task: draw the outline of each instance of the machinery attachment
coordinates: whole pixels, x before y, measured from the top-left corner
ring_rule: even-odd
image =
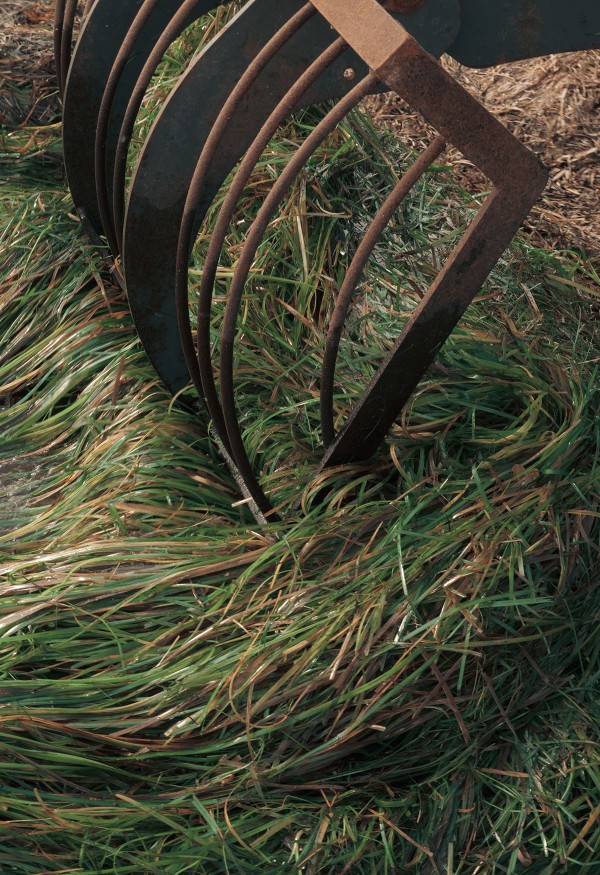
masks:
[[[153,74],[173,41],[192,23],[224,4],[209,0],[97,0],[87,12],[71,60],[71,44],[76,2],[57,0],[55,44],[59,84],[64,97],[64,149],[67,174],[76,207],[94,238],[107,240],[143,345],[163,382],[174,395],[194,386],[186,401],[210,420],[215,438],[255,516],[262,521],[276,516],[247,455],[237,409],[234,354],[245,290],[258,247],[285,196],[321,144],[365,96],[380,91],[395,91],[438,132],[396,184],[360,240],[338,293],[326,335],[320,378],[320,402],[323,449],[321,469],[371,458],[542,191],[548,175],[535,156],[445,71],[436,58],[445,53],[470,66],[486,66],[555,52],[600,47],[600,4],[594,0],[572,0],[567,14],[559,0],[512,0],[490,4],[467,0],[249,0],[184,71],[146,139],[129,188],[126,183],[128,154],[137,115]],[[409,192],[449,145],[455,147],[491,181],[491,193],[401,331],[341,429],[335,432],[333,403],[338,347],[359,281],[378,240]],[[217,362],[213,361],[211,334],[215,280],[228,230],[255,166],[278,128],[302,107],[334,100],[277,178],[248,231],[228,289]],[[191,323],[188,296],[188,267],[196,236],[222,185],[229,177],[202,268],[197,304],[197,326]]]

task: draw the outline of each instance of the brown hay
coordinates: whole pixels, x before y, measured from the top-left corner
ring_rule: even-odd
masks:
[[[533,212],[530,222],[537,243],[561,248],[582,247],[592,256],[600,257],[600,213],[598,206],[600,179],[600,50],[560,55],[509,64],[487,70],[467,69],[451,59],[444,59],[444,64],[454,76],[524,142],[538,154],[550,169],[550,182],[542,199]],[[403,143],[407,141],[420,149],[430,136],[430,132],[420,117],[392,94],[371,99],[376,118],[389,124],[399,132]],[[472,190],[483,190],[489,185],[456,153],[451,159],[464,184]]]
[[[27,122],[34,124],[45,124],[59,119],[60,109],[54,71],[53,44],[53,0],[34,2],[30,0],[3,0],[0,12],[0,125],[11,128]]]

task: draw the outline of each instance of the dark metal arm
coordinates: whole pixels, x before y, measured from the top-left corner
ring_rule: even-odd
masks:
[[[455,41],[446,52],[463,64],[473,67],[487,67],[512,61],[565,52],[600,48],[600,0],[529,0],[460,0],[461,14],[461,28]]]

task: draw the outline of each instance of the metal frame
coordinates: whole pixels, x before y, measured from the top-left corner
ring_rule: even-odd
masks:
[[[489,178],[495,187],[475,220],[416,309],[340,433],[328,446],[322,463],[324,467],[365,459],[373,454],[445,341],[482,285],[546,185],[547,173],[537,158],[455,80],[374,0],[353,0],[351,17],[340,0],[312,0],[315,6],[368,64],[378,77],[401,96],[469,160]]]
[[[238,314],[253,257],[274,212],[313,151],[364,95],[380,90],[397,91],[439,134],[397,183],[359,245],[339,292],[328,330],[321,372],[321,418],[325,452],[319,470],[371,457],[543,189],[547,176],[539,161],[441,67],[436,59],[444,50],[466,64],[481,66],[558,51],[600,46],[600,4],[574,0],[567,18],[561,0],[511,0],[490,6],[470,0],[250,0],[185,71],[148,136],[126,199],[125,170],[135,119],[152,76],[165,51],[191,21],[222,4],[221,0],[97,0],[89,9],[71,61],[71,48],[76,2],[56,0],[55,49],[60,90],[64,95],[65,163],[75,203],[94,235],[104,235],[126,281],[129,301],[140,337],[161,379],[177,395],[192,381],[197,395],[187,401],[211,422],[219,447],[258,520],[276,517],[248,459],[237,415],[233,363]],[[376,242],[407,194],[449,143],[491,179],[493,191],[417,307],[338,434],[334,432],[333,395],[338,345],[357,285]],[[331,98],[339,100],[301,146],[270,192],[249,232],[230,287],[222,330],[217,384],[210,349],[212,298],[217,266],[229,224],[251,172],[277,127],[299,108]],[[188,308],[188,262],[196,234],[219,188],[241,158],[214,227],[201,282],[196,347]]]

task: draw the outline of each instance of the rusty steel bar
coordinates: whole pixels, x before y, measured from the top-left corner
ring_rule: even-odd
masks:
[[[54,53],[57,75],[60,97],[64,95],[67,77],[71,56],[74,26],[77,10],[77,0],[56,0],[54,18]]]
[[[307,3],[272,37],[249,65],[225,102],[207,138],[193,173],[185,203],[178,237],[175,294],[178,322],[182,348],[193,381],[210,412],[215,429],[228,449],[229,445],[224,421],[215,388],[209,352],[210,346],[209,326],[212,292],[218,259],[229,221],[222,223],[223,207],[212,234],[209,251],[203,267],[202,286],[199,298],[198,358],[196,355],[189,317],[188,286],[188,262],[192,244],[198,206],[201,199],[208,171],[229,124],[258,77],[273,58],[315,13],[312,3]],[[230,201],[233,189],[230,185],[228,197]]]
[[[232,453],[225,415],[218,398],[210,354],[210,325],[212,296],[219,257],[230,222],[233,217],[238,200],[260,156],[278,127],[288,116],[291,109],[306,91],[341,54],[346,49],[346,43],[339,38],[309,67],[275,109],[264,125],[249,149],[229,187],[211,236],[209,250],[206,257],[198,299],[197,350],[197,361],[189,362],[192,373],[198,372],[201,383],[201,390],[214,423],[228,449]],[[179,305],[184,311],[184,318],[189,321],[187,314],[187,262],[193,226],[194,208],[190,206],[180,239],[178,251],[178,281]],[[243,471],[238,464],[238,469],[247,489],[264,514],[270,513],[270,504],[255,478],[248,476],[248,464]]]
[[[107,187],[108,183],[106,169],[106,143],[112,106],[123,71],[129,62],[144,28],[160,0],[144,0],[121,45],[108,76],[97,114],[94,147],[94,176],[98,209],[103,231],[114,257],[119,255],[120,247],[116,237],[111,209],[112,200],[109,196]]]
[[[397,209],[421,177],[446,148],[446,140],[440,134],[417,159],[411,167],[400,179],[382,206],[359,245],[348,269],[343,283],[338,295],[328,329],[322,365],[320,392],[321,426],[324,445],[328,447],[335,439],[333,408],[333,392],[336,361],[343,328],[357,285],[374,248]]]
[[[53,32],[53,48],[59,92],[61,99],[64,93],[62,72],[61,67],[61,48],[63,35],[63,31],[65,8],[65,0],[55,0]]]
[[[75,20],[77,12],[77,0],[66,0],[60,50],[60,77],[62,84],[62,93],[64,94],[71,57],[72,51],[73,35]]]

